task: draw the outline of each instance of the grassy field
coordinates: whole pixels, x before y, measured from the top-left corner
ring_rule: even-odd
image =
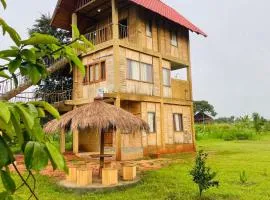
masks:
[[[270,200],[270,136],[265,136],[259,140],[243,141],[204,140],[199,141],[197,144],[199,149],[202,149],[209,153],[208,163],[214,170],[218,172],[217,178],[220,182],[220,187],[211,189],[204,194],[204,199],[211,199],[215,200],[219,199],[244,200]],[[153,199],[172,200],[181,199],[185,200],[194,199],[199,199],[197,188],[193,183],[189,172],[192,167],[194,158],[194,154],[179,154],[170,156],[180,161],[179,162],[161,170],[148,172],[145,175],[142,182],[133,188],[129,188],[103,193],[77,193],[59,188],[54,182],[46,177],[41,176],[37,176],[38,182],[37,192],[41,200],[70,199],[78,200],[89,199],[110,199],[132,200]],[[239,175],[242,170],[246,171],[248,179],[247,183],[243,185],[240,182]],[[29,196],[25,188],[20,190],[18,194],[25,199]],[[3,189],[0,184],[0,191]]]

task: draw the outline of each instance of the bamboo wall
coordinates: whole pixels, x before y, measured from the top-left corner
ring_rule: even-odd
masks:
[[[164,121],[165,127],[164,133],[165,143],[170,145],[173,144],[191,144],[193,143],[192,138],[192,127],[190,111],[190,107],[185,106],[181,106],[165,104],[164,107]],[[183,115],[183,132],[174,132],[173,115],[175,113],[179,113]]]

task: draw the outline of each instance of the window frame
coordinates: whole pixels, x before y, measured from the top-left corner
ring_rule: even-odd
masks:
[[[146,36],[150,38],[152,38],[153,34],[153,29],[152,20],[147,20],[146,25]],[[149,31],[148,29],[149,27]]]
[[[101,82],[106,81],[107,76],[106,71],[106,60],[103,60],[89,64],[85,66],[86,68],[86,74],[84,78],[84,84],[87,85],[95,83],[97,83]],[[96,81],[96,68],[98,68],[99,72],[99,77]],[[93,75],[93,79],[91,82],[91,68],[92,70]],[[104,70],[103,72],[102,69],[102,63],[104,63]],[[102,75],[103,73],[104,72],[104,75]],[[99,67],[96,67],[97,66]]]
[[[154,69],[153,64],[149,64],[149,63],[142,62],[127,58],[127,77],[126,76],[127,80],[128,80],[140,82],[152,84],[154,83]],[[134,79],[131,77],[129,77],[130,73],[129,65],[128,62],[131,62],[129,61],[133,62],[137,62],[139,65],[139,80],[135,79]],[[151,75],[151,79],[153,80],[147,81],[142,80],[142,76],[141,75],[142,71],[141,68],[142,68],[141,66],[142,64],[150,66],[152,74]]]
[[[183,114],[181,113],[173,113],[173,118],[174,132],[183,132],[184,131],[183,120]],[[179,120],[180,130],[177,130],[176,127],[176,117],[174,117],[178,115],[179,116]]]
[[[150,131],[148,132],[153,134],[157,132],[156,125],[156,112],[147,112],[147,122],[148,124],[150,129],[149,130]],[[149,114],[153,114],[154,121],[153,122],[153,131],[150,130],[152,128],[150,128],[149,119]]]
[[[171,31],[171,45],[175,47],[178,47],[178,35],[176,30],[172,30],[174,31]],[[173,40],[173,36],[175,36],[175,40]]]
[[[170,69],[163,67],[162,70],[162,76],[163,82],[163,86],[167,87],[171,87],[171,83],[172,85],[171,80],[171,69]],[[169,84],[165,84],[164,81],[164,72],[165,70],[169,72]]]

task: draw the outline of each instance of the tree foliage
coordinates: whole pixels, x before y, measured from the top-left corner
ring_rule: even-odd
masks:
[[[12,199],[16,191],[23,186],[27,187],[31,193],[30,197],[38,198],[34,191],[36,182],[33,171],[39,171],[45,168],[49,160],[54,168],[67,171],[65,161],[62,155],[45,134],[41,125],[40,120],[45,117],[45,114],[49,114],[58,119],[60,117],[58,111],[47,102],[12,103],[5,101],[0,101],[0,174],[3,185],[7,191],[0,193],[0,199]],[[28,38],[23,41],[17,31],[11,27],[0,17],[0,26],[4,35],[8,34],[15,44],[8,49],[0,51],[0,60],[2,64],[0,67],[0,77],[7,79],[13,76],[15,84],[17,84],[15,73],[17,70],[24,76],[31,80],[33,84],[37,84],[41,80],[46,78],[48,74],[44,60],[46,58],[58,58],[63,57],[68,59],[72,67],[74,65],[79,68],[82,74],[85,74],[85,69],[77,55],[77,49],[86,51],[86,47],[92,47],[92,44],[79,34],[77,27],[73,27],[74,32],[76,32],[76,39],[67,44],[62,42],[57,38],[53,36],[39,33],[34,33]],[[11,142],[18,144],[24,155],[25,165],[28,172],[27,179],[22,176],[15,163],[15,156],[10,147]],[[23,183],[20,186],[16,185],[9,170],[10,166],[14,168]],[[28,181],[31,177],[34,181],[32,187]],[[1,0],[0,3],[6,8],[5,0]]]
[[[67,68],[63,68],[63,69],[51,74],[39,84],[39,86],[36,92],[37,96],[44,93],[49,93],[60,92],[64,90],[72,90],[73,86],[72,75],[71,71]],[[35,33],[47,34],[53,36],[63,43],[69,42],[71,39],[71,35],[69,31],[66,31],[62,29],[56,28],[50,25],[52,19],[50,15],[51,14],[43,14],[39,17],[41,18],[36,19],[34,24],[33,25],[28,31],[30,36]],[[48,100],[49,102],[49,99],[45,99]]]
[[[214,117],[218,114],[215,111],[214,106],[209,103],[208,101],[203,100],[201,101],[195,101],[194,104],[194,113],[200,113],[198,112],[211,115],[212,116]]]
[[[219,181],[215,181],[214,179],[216,176],[216,172],[211,172],[211,169],[208,167],[206,167],[206,162],[208,155],[207,153],[203,153],[203,151],[199,151],[196,157],[195,165],[191,171],[190,172],[190,173],[193,177],[193,181],[198,185],[200,196],[202,196],[202,192],[205,190],[209,189],[211,187],[218,187],[219,185]]]
[[[265,120],[262,116],[261,117],[259,113],[253,113],[252,116],[253,122],[253,126],[257,133],[261,132],[262,131],[264,126],[266,122],[266,118]]]

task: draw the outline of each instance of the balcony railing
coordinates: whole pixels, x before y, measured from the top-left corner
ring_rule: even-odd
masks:
[[[130,37],[129,36],[129,31],[128,26],[120,24],[119,25],[119,38],[122,39]]]
[[[95,31],[85,34],[85,37],[91,42],[92,42],[93,45],[95,45],[108,41],[112,39],[112,24],[109,24],[105,26],[99,29],[98,29]]]

